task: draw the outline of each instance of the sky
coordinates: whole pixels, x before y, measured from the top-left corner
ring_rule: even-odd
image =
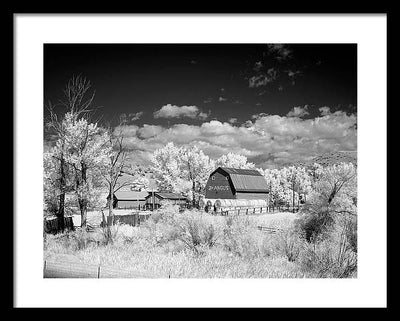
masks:
[[[171,141],[178,145],[196,145],[214,159],[229,152],[239,153],[246,156],[259,167],[268,168],[278,167],[291,162],[306,161],[325,152],[357,150],[357,46],[353,44],[91,44],[45,44],[44,49],[44,102],[57,103],[62,97],[62,91],[70,77],[80,74],[91,81],[95,95],[94,104],[101,123],[109,123],[116,127],[123,118],[126,122],[126,146],[131,152],[135,163],[148,165],[152,152]],[[45,147],[51,145],[45,135]]]

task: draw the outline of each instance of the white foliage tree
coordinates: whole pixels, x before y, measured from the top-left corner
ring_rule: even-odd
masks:
[[[238,168],[241,169],[251,169],[255,168],[255,164],[250,162],[248,162],[247,157],[239,154],[231,153],[227,153],[229,154],[225,154],[218,158],[215,162],[215,166],[218,167]]]
[[[204,192],[205,185],[210,173],[215,167],[214,163],[211,159],[195,146],[193,147],[177,147],[171,142],[164,147],[155,151],[152,158],[152,168],[154,176],[159,187],[162,190],[181,193],[185,194],[192,202],[194,206],[198,201],[200,194]]]
[[[195,146],[193,147],[182,147],[180,150],[180,165],[182,177],[185,180],[190,182],[191,188],[191,199],[194,207],[199,201],[200,195],[204,193],[205,186],[210,174],[215,166],[213,161],[198,148]]]
[[[73,113],[67,113],[65,117],[66,139],[66,161],[71,167],[74,174],[74,190],[81,214],[81,226],[86,228],[87,218],[87,209],[99,206],[100,188],[104,187],[103,175],[107,168],[108,161],[111,153],[111,148],[107,143],[109,140],[107,132],[101,130],[96,124],[90,123],[84,118],[78,119]]]

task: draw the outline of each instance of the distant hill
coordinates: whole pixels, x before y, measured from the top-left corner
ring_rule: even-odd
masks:
[[[313,158],[312,162],[321,164],[323,166],[327,166],[335,164],[342,162],[350,162],[354,164],[355,165],[357,165],[357,152],[355,151],[340,151],[336,152],[326,153]]]
[[[338,151],[336,152],[332,152],[326,153],[316,156],[307,162],[294,162],[285,164],[284,166],[298,166],[305,167],[312,166],[312,164],[317,163],[323,166],[328,166],[339,163],[344,162],[350,162],[357,166],[357,151]]]

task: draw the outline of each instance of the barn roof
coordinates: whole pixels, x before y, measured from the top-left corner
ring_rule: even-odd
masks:
[[[145,191],[122,191],[120,190],[114,193],[115,197],[119,200],[145,200],[146,197],[149,193]]]
[[[247,175],[256,176],[262,176],[260,172],[258,170],[254,169],[242,169],[223,167],[218,167],[220,168],[224,171],[229,174]]]
[[[265,178],[261,174],[258,170],[248,169],[241,169],[222,167],[218,167],[213,173],[217,171],[222,171],[228,174],[231,179],[231,181],[236,192],[269,192],[269,187]]]
[[[177,200],[186,199],[185,197],[177,193],[167,192],[155,192],[154,194],[159,196],[160,197],[164,199],[170,199]],[[148,196],[149,198],[151,195],[151,193],[149,193]]]

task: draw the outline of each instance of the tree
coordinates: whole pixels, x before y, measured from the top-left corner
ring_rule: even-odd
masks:
[[[180,150],[180,162],[181,174],[185,180],[189,181],[191,185],[192,205],[195,206],[198,204],[199,198],[202,193],[204,193],[205,186],[209,176],[215,166],[213,161],[211,159],[195,146],[193,147],[182,147]]]
[[[106,181],[109,193],[109,198],[108,205],[109,215],[111,218],[111,224],[114,224],[113,205],[113,201],[114,193],[127,184],[127,182],[120,184],[118,179],[127,166],[126,162],[127,160],[127,152],[123,146],[124,136],[123,129],[121,125],[113,130],[110,126],[107,130],[107,134],[106,138],[108,139],[107,145],[110,150],[109,156],[106,162],[106,169],[104,172],[104,177]]]
[[[153,153],[152,160],[152,169],[158,185],[162,190],[182,193],[187,195],[191,199],[194,206],[197,204],[200,194],[204,192],[205,185],[210,174],[215,166],[213,161],[200,150],[196,146],[192,147],[177,147],[171,142],[164,147],[157,150]]]
[[[315,183],[313,189],[303,210],[305,214],[300,223],[305,231],[308,239],[314,238],[327,232],[334,225],[340,222],[344,230],[350,226],[349,221],[356,224],[357,210],[357,176],[356,167],[351,163],[340,163],[331,166],[318,168],[316,174],[318,178]]]
[[[84,118],[77,119],[77,114],[67,113],[65,117],[66,139],[66,151],[67,149],[66,161],[72,168],[74,175],[74,189],[81,214],[81,227],[86,227],[87,211],[89,206],[94,207],[98,200],[99,194],[97,189],[103,186],[102,175],[107,168],[107,162],[110,157],[111,147],[107,144],[109,140],[107,131],[102,130],[94,123],[90,123]]]
[[[178,186],[182,184],[180,174],[180,159],[179,148],[175,146],[171,141],[164,147],[156,150],[153,154],[151,160],[152,166],[152,170],[157,184],[161,190],[166,191],[175,192]]]
[[[94,93],[87,98],[86,95],[91,86],[90,82],[81,76],[73,76],[68,82],[63,92],[65,97],[58,104],[54,105],[49,101],[47,108],[49,112],[49,117],[45,121],[45,127],[56,139],[56,147],[52,149],[51,157],[53,162],[49,162],[49,159],[44,158],[45,177],[44,179],[45,195],[45,201],[50,202],[49,195],[57,196],[58,200],[52,199],[52,203],[53,211],[56,206],[58,208],[55,214],[57,215],[59,224],[58,225],[61,231],[64,231],[65,202],[66,193],[68,188],[67,181],[70,179],[66,176],[69,171],[65,160],[66,152],[66,137],[65,120],[63,116],[58,116],[55,109],[60,106],[70,113],[76,118],[89,112],[89,107],[94,99]],[[50,185],[49,177],[58,177]],[[53,175],[46,174],[46,170],[53,169]],[[46,186],[52,186],[53,190],[46,190]]]
[[[247,157],[239,154],[231,153],[231,152],[223,155],[216,160],[215,165],[217,167],[240,168],[238,169],[251,169],[255,168],[255,164],[247,161]]]

